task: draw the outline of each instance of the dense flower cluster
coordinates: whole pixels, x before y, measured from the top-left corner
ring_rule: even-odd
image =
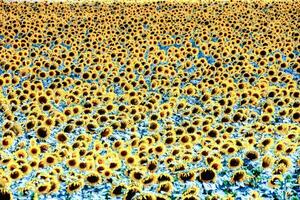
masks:
[[[184,200],[215,199],[296,199],[300,192],[300,150],[300,94],[299,86],[300,76],[299,1],[258,1],[184,2],[162,1],[137,3],[118,1],[111,3],[96,1],[92,3],[0,2],[0,199],[27,199],[31,197],[42,199],[118,199],[153,200],[176,199]]]

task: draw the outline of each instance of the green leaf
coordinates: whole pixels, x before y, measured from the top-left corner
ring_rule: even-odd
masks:
[[[286,180],[289,181],[292,179],[291,173],[290,175],[289,173],[286,177]]]

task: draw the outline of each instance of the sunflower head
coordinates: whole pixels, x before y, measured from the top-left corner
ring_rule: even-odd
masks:
[[[235,169],[241,167],[243,165],[243,161],[238,157],[232,157],[234,158],[230,158],[228,164],[229,168]]]
[[[173,184],[169,181],[165,181],[161,183],[160,183],[157,189],[157,192],[160,193],[168,193],[168,194],[172,192],[173,188]]]
[[[250,150],[248,151],[247,151],[245,155],[247,159],[252,160],[250,161],[254,161],[258,159],[259,157],[259,153],[255,150]]]
[[[67,185],[67,192],[70,193],[74,193],[78,191],[84,186],[84,182],[82,180],[79,180],[72,182]]]
[[[231,182],[242,182],[246,180],[247,178],[247,174],[244,170],[241,170],[237,171],[233,174],[231,178]]]
[[[119,196],[124,194],[126,189],[127,189],[127,186],[123,184],[118,184],[120,185],[113,186],[111,190],[111,194],[114,198],[114,196]]]
[[[275,188],[279,187],[279,183],[284,180],[283,179],[282,175],[273,175],[269,181],[268,182],[268,186],[271,188]]]
[[[49,192],[50,188],[51,187],[49,183],[41,183],[43,184],[39,184],[37,187],[37,192],[40,194],[47,194]]]
[[[272,166],[274,162],[274,158],[272,156],[266,155],[262,158],[262,162],[261,166],[264,168],[268,168]]]
[[[191,195],[198,195],[199,191],[199,188],[197,186],[193,186],[189,188],[185,191],[183,193],[184,196]]]
[[[217,176],[215,170],[211,168],[208,168],[200,170],[200,172],[198,178],[200,181],[205,182],[213,182],[215,181]]]
[[[280,157],[280,158],[276,160],[276,164],[278,165],[282,165],[281,164],[285,166],[286,168],[290,168],[292,164],[292,162],[290,158],[288,157]]]
[[[12,194],[9,190],[1,188],[0,191],[0,199],[7,200],[12,200],[13,198]]]
[[[193,181],[194,181],[196,177],[195,172],[191,171],[189,172],[183,172],[178,175],[178,177],[182,182]]]
[[[95,185],[101,182],[101,177],[96,173],[90,173],[92,174],[88,174],[85,178],[87,183],[91,185]]]

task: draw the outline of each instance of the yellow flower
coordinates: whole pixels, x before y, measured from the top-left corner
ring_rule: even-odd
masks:
[[[268,168],[272,167],[272,166],[274,162],[274,158],[272,156],[266,155],[262,158],[262,167],[264,168]]]
[[[280,185],[277,183],[283,181],[283,177],[280,175],[273,175],[269,181],[268,182],[268,186],[274,189],[275,188],[276,188]]]
[[[205,182],[215,182],[217,177],[217,175],[214,169],[208,168],[204,169],[201,169],[198,177],[199,180]]]
[[[234,169],[240,168],[243,164],[243,160],[242,162],[241,158],[237,157],[232,157],[234,158],[230,158],[228,162],[228,167]]]
[[[76,180],[78,181],[70,182],[67,186],[67,192],[71,194],[72,193],[79,191],[84,185],[84,181],[82,180]]]
[[[246,180],[248,176],[247,175],[246,171],[244,170],[240,170],[235,172],[234,172],[233,176],[231,178],[231,182],[242,182]]]
[[[85,180],[86,178],[87,183],[91,185],[95,185],[101,182],[101,177],[96,173],[91,173],[87,175],[86,174]]]
[[[171,194],[171,193],[173,189],[173,184],[169,181],[165,181],[163,182],[158,185],[157,192],[160,193],[164,193]]]
[[[0,196],[4,199],[10,200],[14,198],[13,197],[12,192],[6,189],[2,188],[0,190]]]

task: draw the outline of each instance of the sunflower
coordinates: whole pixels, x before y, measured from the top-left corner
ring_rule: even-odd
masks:
[[[150,161],[149,161],[147,165],[147,169],[151,172],[153,172],[158,168],[158,164],[156,160],[152,160]]]
[[[95,185],[99,183],[100,181],[101,183],[101,177],[96,173],[91,173],[87,175],[86,175],[85,179],[88,184],[91,185]]]
[[[217,176],[215,170],[211,168],[207,168],[200,170],[200,175],[199,173],[198,180],[199,180],[203,182],[214,182],[216,180]]]
[[[281,157],[277,159],[276,162],[277,165],[283,164],[287,169],[291,167],[292,163],[291,159],[288,157]]]
[[[75,158],[71,158],[66,161],[68,167],[72,168],[76,168],[78,165],[79,164],[79,160]]]
[[[286,166],[284,164],[280,164],[278,165],[273,169],[272,174],[275,175],[279,175],[283,174],[288,170]]]
[[[247,174],[245,170],[241,170],[234,172],[234,173],[231,178],[231,182],[242,182],[246,180],[247,178]]]
[[[78,168],[83,171],[84,171],[89,169],[90,167],[90,162],[86,161],[81,161],[80,163],[79,161]]]
[[[152,174],[151,174],[147,176],[142,179],[142,182],[144,185],[145,186],[151,185],[156,183],[157,179],[156,175]]]
[[[103,176],[107,179],[108,179],[113,175],[113,171],[110,169],[108,169],[104,168],[102,172]]]
[[[272,118],[270,114],[263,114],[261,117],[261,121],[265,123],[269,123],[270,122]]]
[[[110,127],[106,127],[101,133],[101,137],[108,137],[113,133],[113,129]]]
[[[49,154],[44,157],[45,163],[49,166],[55,165],[57,162],[57,157],[53,155]]]
[[[50,129],[47,127],[42,126],[38,128],[37,127],[36,133],[38,138],[44,140],[49,137],[50,133]]]
[[[245,155],[247,159],[252,160],[250,161],[254,161],[258,159],[259,157],[259,153],[257,151],[253,150],[248,150],[250,151],[247,151]]]
[[[55,193],[59,191],[60,187],[60,182],[57,180],[51,180],[50,183],[50,188],[48,192],[49,193]]]
[[[274,158],[272,156],[266,155],[262,158],[262,164],[261,164],[263,168],[268,168],[272,167],[272,166],[274,162]]]
[[[148,127],[149,125],[149,130],[152,131],[154,131],[158,129],[159,127],[159,125],[156,121],[152,120],[154,121],[150,121]]]
[[[179,197],[183,200],[200,200],[200,197],[196,195],[190,194],[189,195],[185,195],[181,197]]]
[[[210,167],[218,172],[222,169],[222,162],[220,160],[216,160],[212,162],[211,162],[209,166]]]
[[[111,192],[112,197],[119,196],[125,194],[125,189],[126,191],[127,187],[126,185],[121,183],[121,184],[114,186],[112,188],[110,194]]]
[[[13,198],[12,194],[9,190],[2,188],[0,190],[0,199],[7,200],[12,200]]]
[[[253,200],[260,199],[261,199],[260,196],[259,192],[254,190],[252,191],[251,191],[250,195],[252,199],[253,197]]]
[[[11,161],[7,163],[7,169],[11,171],[13,171],[15,169],[19,168],[19,164],[18,163],[14,161]]]
[[[261,141],[259,146],[265,150],[268,150],[273,144],[274,143],[272,138],[268,137],[270,138],[266,138]]]
[[[82,180],[79,180],[72,182],[67,185],[67,191],[69,194],[74,193],[80,190],[84,185],[84,181]]]
[[[230,158],[228,162],[228,167],[232,169],[236,169],[241,167],[243,164],[243,160],[242,162],[241,158],[237,157],[232,157],[234,158]]]
[[[198,195],[199,191],[199,188],[196,186],[191,186],[191,187],[187,189],[187,190],[183,192],[183,196],[192,195]]]
[[[282,141],[278,142],[275,146],[275,152],[276,154],[280,154],[285,151],[286,147],[287,148],[284,142]]]
[[[157,200],[169,200],[169,197],[167,195],[161,194],[157,194],[155,195],[156,199]]]
[[[135,186],[131,186],[130,189],[129,187],[125,195],[124,196],[125,199],[133,199],[137,194],[137,193],[141,192],[141,189]]]
[[[144,173],[138,170],[133,170],[130,172],[130,176],[131,180],[137,181],[141,181],[143,179]]]
[[[172,192],[173,188],[173,184],[169,181],[165,181],[163,182],[158,185],[157,192],[160,193],[164,192],[168,194],[170,194]]]
[[[161,173],[163,174],[159,174],[157,177],[158,184],[159,183],[167,181],[173,182],[173,177],[170,175],[166,173]]]
[[[125,160],[127,165],[132,165],[132,166],[136,164],[137,160],[137,157],[132,155],[130,155],[126,157]]]
[[[1,142],[2,146],[4,149],[8,149],[13,143],[13,139],[14,141],[13,137],[9,136],[5,136],[7,137],[3,137]]]
[[[49,192],[50,188],[51,187],[49,183],[41,183],[43,184],[39,184],[37,187],[37,192],[40,194],[47,194]]]
[[[226,150],[226,154],[232,155],[236,153],[238,149],[237,148],[235,145],[230,144],[228,148]]]
[[[269,187],[274,189],[275,188],[279,187],[279,182],[283,181],[283,179],[282,175],[273,175],[269,181],[268,180],[268,185]]]
[[[154,194],[150,193],[144,193],[140,195],[135,199],[138,200],[156,200],[156,198]]]
[[[11,180],[8,176],[2,175],[0,177],[0,188],[5,188],[9,187],[11,183]],[[4,172],[0,170],[0,173],[2,173]]]
[[[116,151],[117,150],[123,147],[124,143],[123,145],[124,142],[122,140],[118,140],[113,143],[113,147]]]
[[[68,137],[65,133],[61,132],[57,134],[56,137],[57,141],[61,143],[63,143],[67,142],[68,138]]]
[[[131,149],[127,148],[122,148],[118,150],[119,152],[120,157],[123,158],[127,157],[131,151]]]
[[[285,152],[288,156],[289,155],[293,154],[296,150],[297,149],[297,145],[293,144],[289,145],[285,150]]]
[[[191,171],[189,172],[183,172],[178,175],[178,177],[182,182],[193,181],[194,181],[196,177],[195,172]]]
[[[22,164],[20,168],[20,169],[24,175],[28,175],[32,170],[32,168],[29,164],[25,163],[26,164]]]
[[[11,173],[10,171],[10,175],[9,175],[12,180],[16,180],[22,177],[23,175],[22,171],[19,169],[14,169]]]
[[[165,148],[164,144],[160,143],[162,144],[157,144],[154,148],[154,153],[158,155],[161,155],[165,153]]]
[[[120,168],[121,164],[120,160],[116,159],[112,161],[110,161],[110,163],[108,165],[109,168],[113,170],[116,170]]]

